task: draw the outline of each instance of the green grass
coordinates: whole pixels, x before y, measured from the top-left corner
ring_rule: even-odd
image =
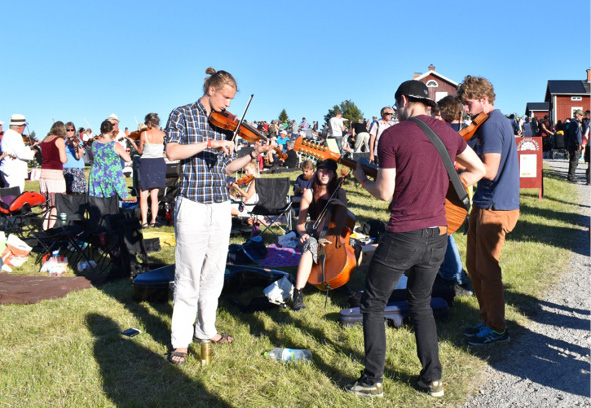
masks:
[[[198,347],[191,347],[188,362],[179,368],[166,362],[170,341],[171,303],[134,302],[130,281],[120,281],[98,287],[71,293],[67,297],[28,305],[0,305],[0,406],[21,407],[55,406],[200,407],[400,406],[456,406],[478,387],[486,363],[502,356],[504,346],[476,350],[465,346],[460,329],[478,320],[476,298],[458,298],[448,321],[438,323],[445,397],[435,400],[415,390],[411,383],[420,370],[413,333],[409,327],[387,329],[388,348],[384,386],[386,396],[378,401],[362,401],[342,391],[343,384],[359,376],[363,361],[363,335],[361,327],[341,327],[338,322],[338,312],[346,306],[346,295],[333,292],[324,310],[325,295],[312,288],[306,290],[306,309],[298,313],[286,308],[244,315],[228,302],[230,296],[222,296],[218,313],[217,328],[237,338],[232,345],[214,346],[212,365],[201,368]],[[570,259],[571,238],[574,231],[587,228],[577,223],[578,206],[568,200],[576,194],[574,187],[546,172],[544,201],[539,202],[536,190],[521,190],[522,214],[514,232],[509,235],[501,259],[506,286],[507,318],[513,338],[520,335],[538,306],[536,299],[555,281]],[[369,219],[387,219],[387,204],[371,198],[353,182],[347,181],[346,188],[358,224]],[[312,364],[283,364],[263,358],[262,353],[276,347],[310,348],[314,356]],[[154,262],[173,263],[174,248],[166,247],[150,257]],[[349,284],[353,290],[362,289],[365,269],[360,267]],[[39,266],[30,261],[13,273],[37,274]],[[143,332],[132,340],[118,334],[130,326]],[[258,288],[234,296],[243,301],[262,294]],[[455,237],[462,257],[465,253],[465,237],[457,232]],[[173,231],[169,226],[160,231]],[[238,237],[233,242],[245,241]]]

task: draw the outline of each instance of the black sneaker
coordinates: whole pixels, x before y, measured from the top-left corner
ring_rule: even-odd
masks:
[[[293,301],[292,308],[294,311],[298,311],[306,308],[303,299],[303,290],[294,289],[293,296]]]
[[[476,325],[475,326],[464,329],[463,334],[467,337],[471,337],[476,335],[482,331],[486,326],[484,324],[480,323]]]
[[[486,326],[483,330],[474,336],[467,338],[468,344],[475,346],[483,346],[490,345],[498,343],[501,344],[510,342],[510,338],[507,328],[501,333],[495,331],[487,327]]]
[[[345,386],[345,390],[357,396],[362,397],[383,397],[383,384],[380,382],[375,382],[368,380],[366,376],[364,374],[356,381]]]
[[[431,396],[435,397],[439,397],[444,396],[444,392],[443,385],[441,380],[436,380],[429,382],[424,381],[419,377],[417,382],[417,386],[421,389],[425,391]]]

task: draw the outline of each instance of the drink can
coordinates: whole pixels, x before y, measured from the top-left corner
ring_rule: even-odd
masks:
[[[100,233],[99,236],[100,244],[104,246],[105,244],[106,246],[106,233]]]
[[[67,220],[67,214],[62,212],[62,213],[59,214],[59,217],[62,222],[68,221]]]
[[[207,340],[202,340],[201,343],[201,360],[202,366],[209,365],[211,362],[212,350],[212,346],[211,341]]]

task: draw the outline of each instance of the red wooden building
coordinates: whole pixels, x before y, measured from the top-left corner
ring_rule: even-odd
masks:
[[[525,115],[531,118],[535,117],[539,119],[543,119],[543,117],[549,113],[549,104],[546,102],[528,102],[526,105]]]
[[[590,110],[591,106],[590,95],[591,69],[587,69],[587,76],[586,80],[549,80],[547,86],[545,101],[549,103],[549,109],[552,121],[555,123],[559,120],[563,121],[568,118],[572,118],[575,110],[580,109],[584,111]]]
[[[429,92],[429,97],[434,100],[437,101],[448,95],[456,95],[458,83],[442,75],[435,71],[435,66],[430,64],[427,72],[422,74],[418,73],[413,74],[413,79],[423,82],[427,85]]]

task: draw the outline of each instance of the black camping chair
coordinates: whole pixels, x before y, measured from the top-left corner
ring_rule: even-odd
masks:
[[[254,236],[262,234],[269,229],[275,236],[279,236],[270,227],[275,225],[285,233],[292,230],[292,204],[289,198],[290,178],[260,178],[256,179],[255,187],[259,200],[250,213],[255,218],[268,217],[270,222],[266,222],[265,228],[260,229]],[[286,227],[284,228],[276,224],[283,215],[286,220]],[[253,227],[255,224],[254,219],[253,220]]]
[[[71,265],[76,265],[80,258],[87,262],[90,260],[84,252],[85,243],[81,240],[86,230],[87,195],[77,195],[55,194],[56,218],[56,223],[52,228],[45,231],[39,231],[32,234],[36,241],[33,251],[38,253],[37,264],[48,254],[57,249],[65,256],[64,247],[70,250],[67,256]]]
[[[565,135],[560,134],[556,133],[553,137],[554,138],[552,147],[551,154],[552,159],[555,159],[556,155],[560,153],[561,154],[565,156],[563,157],[568,157],[568,152],[566,148],[566,139]]]

